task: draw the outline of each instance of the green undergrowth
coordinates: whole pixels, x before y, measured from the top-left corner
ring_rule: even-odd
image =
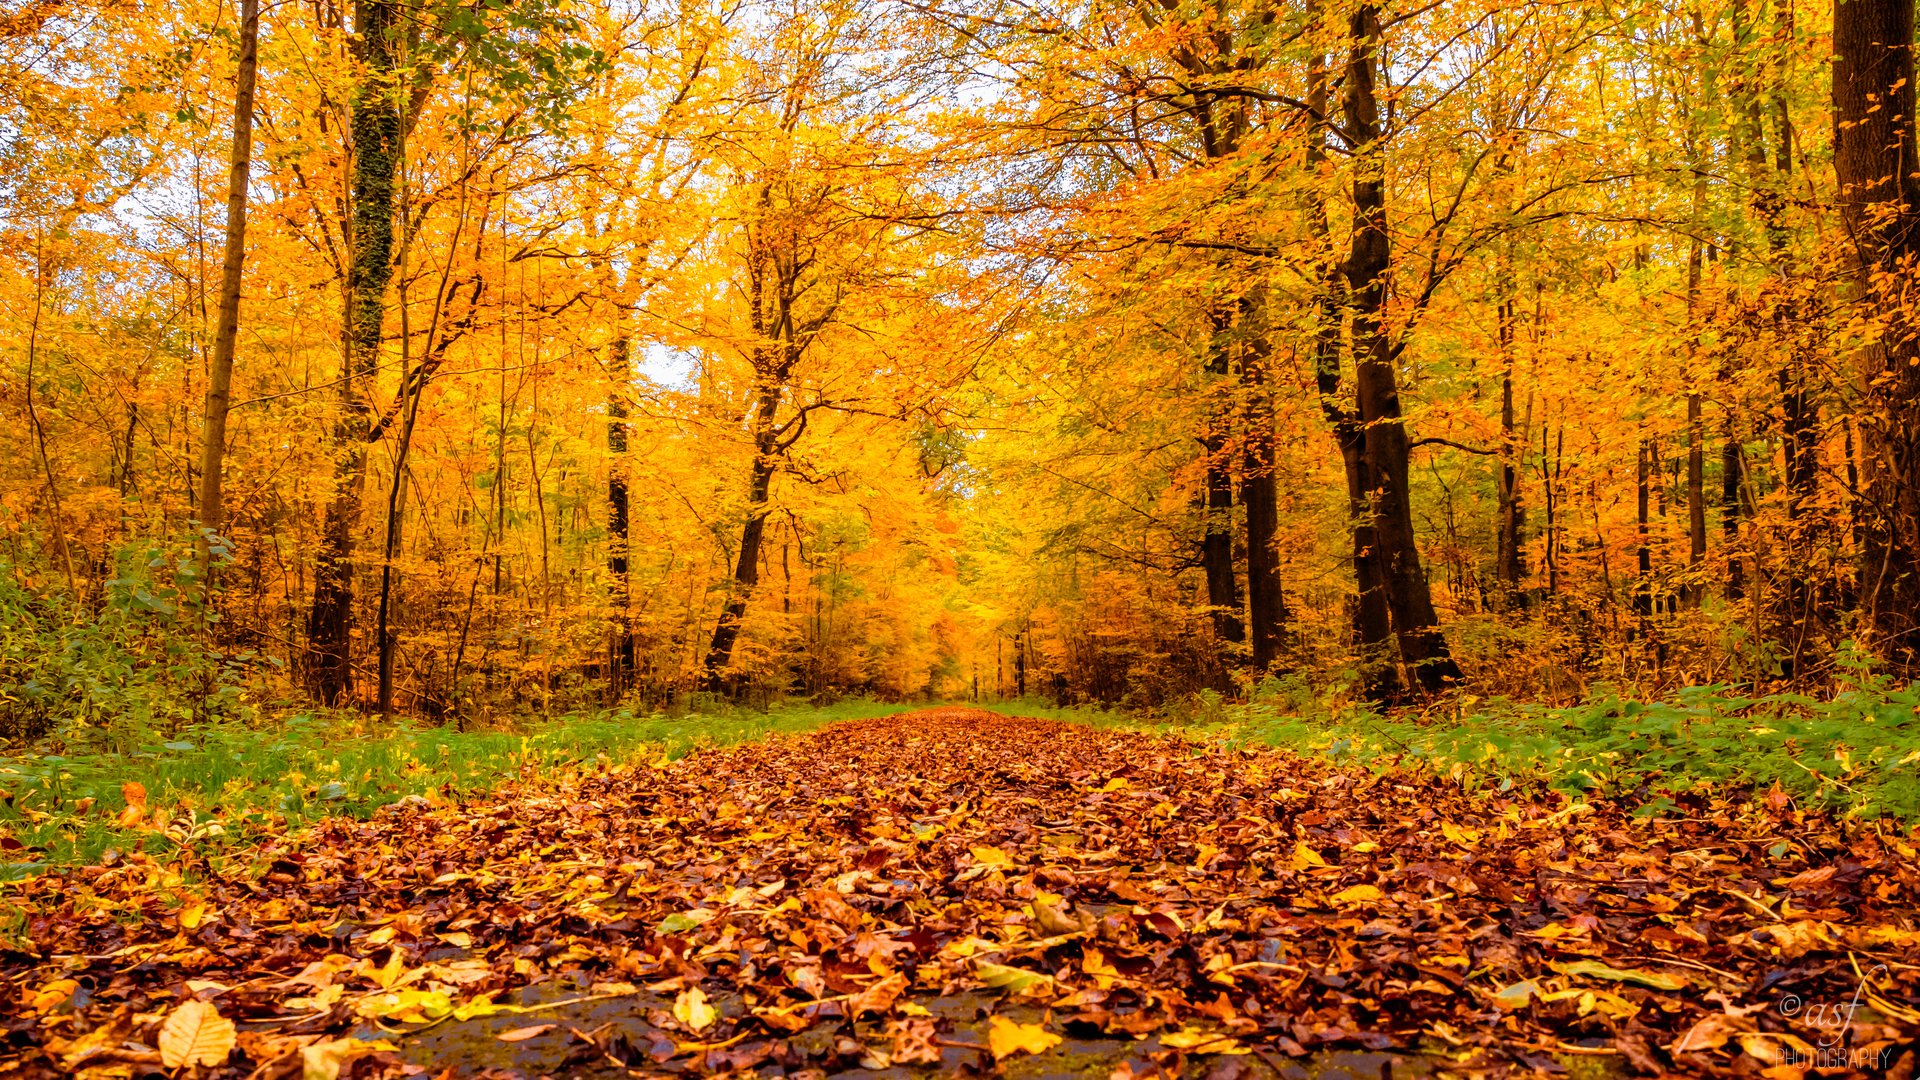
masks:
[[[1269,682],[1249,703],[1224,703],[1210,694],[1148,714],[1018,701],[983,706],[1008,715],[1039,716],[1075,722],[1166,730],[1238,744],[1267,745],[1341,762],[1426,768],[1451,776],[1490,776],[1495,783],[1540,781],[1579,797],[1621,800],[1643,815],[1685,816],[1698,809],[1707,790],[1740,798],[1779,787],[1800,805],[1860,816],[1920,822],[1920,683],[1901,685],[1865,676],[1852,688],[1821,698],[1792,694],[1744,696],[1725,686],[1688,687],[1661,701],[1640,701],[1603,689],[1576,706],[1550,706],[1456,695],[1421,710],[1377,711],[1364,705],[1331,703],[1301,686]]]
[[[383,723],[358,714],[317,712],[252,723],[211,722],[185,727],[168,740],[126,750],[103,749],[54,753],[0,750],[0,879],[25,876],[48,866],[95,863],[110,851],[164,854],[181,845],[224,846],[286,830],[329,815],[363,817],[409,795],[436,798],[488,790],[515,776],[534,775],[553,780],[604,765],[677,758],[695,747],[749,741],[777,733],[807,731],[833,721],[885,715],[911,707],[850,699],[829,706],[781,705],[764,712],[721,708],[675,717],[622,710],[561,717],[504,729],[467,731],[402,722]],[[128,783],[144,788],[148,813],[143,828],[120,826]]]

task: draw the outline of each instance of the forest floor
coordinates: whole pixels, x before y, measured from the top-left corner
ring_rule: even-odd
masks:
[[[1085,1076],[1600,1075],[1913,1075],[1920,1049],[1920,860],[1898,833],[1799,810],[1784,796],[1718,801],[1684,817],[1643,818],[1534,785],[1497,787],[1421,769],[1374,771],[1285,753],[949,708],[870,719],[556,781],[533,774],[490,793],[441,803],[410,796],[367,821],[334,818],[220,861],[167,865],[143,853],[0,886],[23,926],[0,954],[0,1076],[57,1074],[250,1076],[806,1074]]]

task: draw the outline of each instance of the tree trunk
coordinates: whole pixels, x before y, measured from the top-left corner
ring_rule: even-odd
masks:
[[[1835,8],[1833,43],[1834,153],[1842,218],[1851,242],[1858,295],[1877,331],[1862,353],[1865,406],[1859,431],[1865,503],[1860,597],[1875,646],[1891,661],[1908,667],[1920,660],[1920,350],[1908,292],[1920,246],[1920,181],[1915,178],[1914,0],[1842,0]]]
[[[352,557],[366,477],[366,438],[372,424],[366,386],[377,376],[387,289],[392,273],[393,221],[396,171],[400,152],[400,119],[394,98],[400,28],[392,0],[359,0],[355,14],[355,48],[367,81],[357,92],[352,105],[351,254],[346,289],[340,412],[332,431],[336,470],[315,560],[315,585],[308,620],[308,650],[305,675],[308,692],[325,705],[341,704],[352,692],[352,669],[350,653],[354,596]]]
[[[200,531],[196,544],[202,587],[211,586],[211,540],[224,527],[223,466],[245,253],[247,206],[252,136],[252,118],[257,70],[258,0],[240,0],[239,52],[234,102],[224,260],[216,327],[212,345],[201,449],[201,478],[198,508]]]
[[[1385,203],[1384,161],[1375,84],[1380,28],[1378,7],[1363,3],[1351,16],[1352,50],[1346,78],[1346,132],[1355,145],[1354,220],[1347,270],[1352,302],[1357,408],[1367,465],[1367,494],[1393,625],[1402,658],[1425,689],[1435,692],[1461,676],[1438,627],[1429,584],[1419,558],[1410,505],[1410,441],[1403,425],[1391,345],[1383,319],[1391,257]]]
[[[608,497],[609,541],[607,564],[614,610],[613,631],[609,660],[609,697],[616,703],[631,685],[635,662],[635,645],[631,621],[631,603],[629,570],[630,510],[628,467],[628,393],[631,383],[630,339],[623,334],[612,343],[612,368],[616,384],[608,395],[608,436],[609,464]]]
[[[1254,667],[1262,673],[1274,665],[1283,646],[1287,617],[1277,545],[1279,527],[1274,406],[1270,367],[1271,347],[1265,322],[1264,297],[1257,294],[1242,298],[1241,376],[1247,395],[1242,469],[1241,499],[1246,515],[1248,581],[1247,606]]]
[[[1516,318],[1511,270],[1507,269],[1497,313],[1498,337],[1502,355],[1501,396],[1501,444],[1497,491],[1498,526],[1495,573],[1499,596],[1496,603],[1502,608],[1512,607],[1520,598],[1520,584],[1526,572],[1521,553],[1524,536],[1525,512],[1518,480],[1518,456],[1524,443],[1524,436],[1517,431],[1514,397]]]
[[[1638,447],[1636,478],[1636,561],[1637,577],[1632,598],[1632,608],[1635,614],[1644,620],[1653,614],[1653,599],[1652,562],[1649,531],[1652,475],[1654,471],[1652,442],[1643,436]]]
[[[1736,434],[1731,403],[1723,422],[1721,507],[1722,513],[1722,529],[1725,539],[1727,564],[1723,595],[1729,602],[1745,597],[1745,565],[1740,550],[1740,524],[1743,514],[1744,455]]]
[[[1328,420],[1346,479],[1356,593],[1352,614],[1352,643],[1360,659],[1367,694],[1374,700],[1385,701],[1399,697],[1399,678],[1390,652],[1391,620],[1369,509],[1367,471],[1362,434],[1356,414],[1343,402],[1341,362],[1342,324],[1341,274],[1322,194],[1314,192],[1307,209],[1308,224],[1322,261],[1317,326],[1312,346],[1316,388],[1322,411]],[[1317,175],[1326,160],[1330,75],[1326,58],[1316,53],[1309,62],[1308,101],[1311,118],[1305,156],[1308,175]],[[1317,19],[1318,4],[1309,6]]]
[[[726,689],[726,675],[751,593],[758,581],[760,554],[769,507],[770,484],[778,460],[778,432],[773,421],[782,397],[782,386],[771,381],[763,387],[755,406],[754,427],[755,454],[749,479],[748,513],[742,529],[740,546],[727,600],[716,624],[704,665],[705,688],[716,693]]]
[[[1204,488],[1202,562],[1206,580],[1209,611],[1216,638],[1231,643],[1245,640],[1233,554],[1233,481],[1228,453],[1229,408],[1215,400],[1201,440],[1206,457]],[[1229,313],[1221,311],[1213,315],[1213,333],[1206,366],[1209,397],[1219,394],[1224,377],[1228,375],[1234,329]]]

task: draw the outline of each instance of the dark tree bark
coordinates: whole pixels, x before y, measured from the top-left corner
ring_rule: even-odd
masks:
[[[1862,358],[1865,404],[1859,431],[1864,493],[1861,601],[1875,645],[1888,659],[1907,667],[1920,661],[1920,348],[1908,293],[1920,254],[1920,184],[1915,168],[1914,0],[1841,0],[1835,7],[1833,42],[1834,152],[1842,219],[1851,242],[1859,300],[1879,325]]]
[[[1248,622],[1255,669],[1264,672],[1274,666],[1284,645],[1287,615],[1277,546],[1279,523],[1271,346],[1265,321],[1264,296],[1257,293],[1241,299],[1242,320],[1240,349],[1242,382],[1246,398],[1244,423],[1241,498],[1246,517],[1248,582],[1247,595]]]
[[[742,528],[739,550],[727,599],[714,629],[704,667],[707,689],[716,693],[727,689],[727,670],[742,626],[750,594],[758,582],[760,555],[769,508],[770,484],[783,448],[779,445],[781,433],[774,422],[783,394],[783,383],[764,383],[755,402],[752,425],[755,453],[749,476],[747,516]]]
[[[1383,320],[1391,256],[1387,227],[1384,161],[1376,83],[1381,28],[1378,7],[1363,3],[1349,20],[1352,46],[1346,79],[1345,116],[1347,134],[1355,146],[1354,223],[1347,263],[1356,379],[1356,403],[1367,465],[1367,494],[1393,625],[1402,658],[1423,688],[1434,692],[1461,677],[1438,626],[1428,580],[1419,557],[1410,504],[1410,441],[1403,423],[1391,343]]]
[[[609,458],[608,499],[609,540],[607,562],[612,595],[610,599],[615,610],[609,654],[609,697],[616,703],[632,685],[635,662],[635,644],[631,621],[631,586],[629,573],[630,505],[628,466],[629,407],[627,397],[631,384],[631,339],[622,333],[610,346],[614,385],[608,396],[608,442]]]
[[[1352,616],[1353,645],[1361,656],[1368,695],[1376,700],[1392,700],[1400,695],[1400,683],[1391,651],[1392,623],[1368,494],[1371,489],[1362,430],[1357,413],[1344,402],[1341,363],[1343,293],[1339,260],[1334,257],[1334,245],[1323,200],[1316,193],[1308,208],[1308,222],[1323,257],[1316,332],[1312,345],[1316,388],[1323,413],[1329,422],[1346,479],[1356,593]],[[1330,76],[1325,58],[1317,55],[1310,61],[1308,106],[1312,118],[1305,158],[1309,173],[1317,173],[1325,159]]]
[[[1229,453],[1231,410],[1221,399],[1220,389],[1229,373],[1233,326],[1229,313],[1215,312],[1206,368],[1208,391],[1214,402],[1200,441],[1206,458],[1203,505],[1202,565],[1206,579],[1208,610],[1217,639],[1235,643],[1245,640],[1245,628],[1240,615],[1240,599],[1233,555],[1233,480]]]
[[[359,0],[355,10],[354,47],[367,79],[353,98],[351,121],[351,250],[346,288],[340,411],[332,432],[336,467],[315,561],[315,585],[307,622],[308,645],[304,676],[309,693],[324,705],[341,704],[351,693],[353,667],[350,654],[354,599],[353,547],[361,513],[366,474],[366,447],[373,416],[365,392],[377,373],[393,250],[395,181],[400,152],[401,120],[395,99],[401,25],[391,0]]]

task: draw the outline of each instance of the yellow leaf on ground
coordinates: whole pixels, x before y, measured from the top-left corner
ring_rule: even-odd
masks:
[[[1043,1053],[1062,1042],[1062,1037],[1049,1032],[1040,1024],[1020,1024],[997,1015],[991,1018],[988,1040],[990,1050],[996,1060],[1018,1052],[1034,1054]]]
[[[1205,1054],[1244,1055],[1251,1052],[1230,1035],[1220,1032],[1189,1027],[1161,1035],[1159,1040],[1161,1045],[1168,1048]]]
[[[1568,975],[1583,975],[1623,982],[1629,982],[1655,989],[1671,991],[1683,989],[1690,984],[1686,979],[1661,973],[1635,969],[1618,969],[1594,960],[1582,960],[1569,963],[1554,963],[1550,965],[1555,971]]]
[[[178,925],[183,929],[190,931],[195,929],[205,921],[209,914],[209,906],[203,903],[195,902],[182,907],[177,916]]]
[[[1384,895],[1379,888],[1370,884],[1360,884],[1345,889],[1329,897],[1333,903],[1344,906],[1380,901]]]
[[[692,987],[683,991],[677,996],[673,1008],[674,1017],[694,1031],[702,1031],[713,1024],[717,1018],[717,1013],[709,1003],[703,991],[697,987]]]
[[[1303,842],[1297,842],[1292,857],[1292,867],[1298,872],[1312,867],[1326,866],[1326,861],[1320,853]]]
[[[28,999],[28,1006],[34,1013],[43,1015],[50,1012],[70,1000],[79,984],[74,979],[57,979],[44,984],[38,989],[32,992]]]
[[[1005,866],[1013,864],[1010,856],[1002,849],[992,846],[976,846],[969,849],[976,864],[988,866]]]
[[[214,1065],[224,1063],[235,1044],[237,1035],[235,1027],[231,1021],[220,1015],[216,1007],[209,1003],[192,1000],[180,1004],[164,1021],[157,1037],[163,1066],[170,1068],[179,1068],[187,1064]]]
[[[348,1037],[316,1043],[302,1048],[303,1080],[337,1080],[344,1067],[356,1059],[377,1052],[397,1049],[394,1043],[384,1040],[364,1041]]]

